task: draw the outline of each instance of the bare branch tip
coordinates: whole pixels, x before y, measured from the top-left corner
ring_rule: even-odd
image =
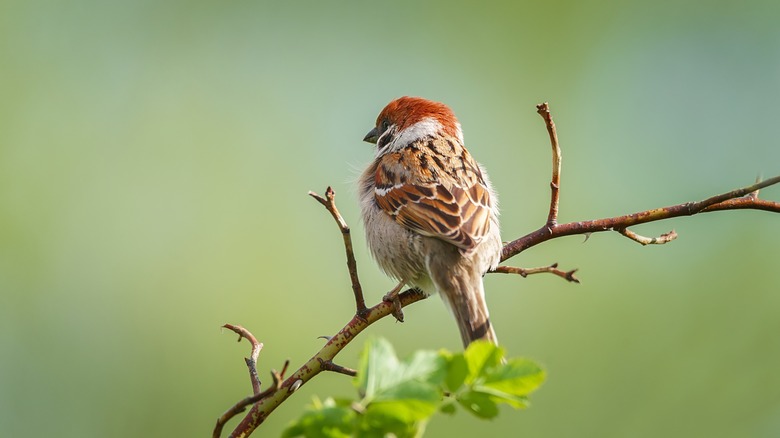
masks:
[[[328,203],[328,200],[315,192],[309,190],[308,195],[310,196],[320,203],[321,204],[327,207]]]
[[[319,361],[321,365],[323,370],[337,373],[342,374],[353,377],[357,376],[357,371],[353,369],[342,366],[335,363],[331,360],[325,360],[320,358]]]
[[[679,236],[678,235],[675,230],[671,230],[670,232],[662,234],[660,237],[661,238],[666,240],[667,242],[675,239]]]
[[[578,269],[574,269],[569,271],[563,271],[558,269],[559,263],[554,263],[548,266],[535,268],[524,268],[509,266],[499,266],[494,270],[489,272],[512,274],[517,274],[526,279],[529,275],[543,273],[549,273],[564,279],[569,282],[580,283],[579,279],[574,275]]]
[[[625,228],[616,228],[615,231],[629,239],[634,241],[644,246],[647,245],[658,245],[670,242],[678,237],[677,233],[673,230],[669,232],[662,234],[658,237],[645,237]]]
[[[253,337],[250,332],[240,325],[235,325],[227,323],[222,326],[222,327],[230,330],[239,335],[238,342],[240,342],[242,338],[246,338],[251,340],[250,337]]]
[[[565,273],[565,278],[567,281],[575,283],[580,284],[580,280],[574,275],[578,270],[579,269],[574,269]]]

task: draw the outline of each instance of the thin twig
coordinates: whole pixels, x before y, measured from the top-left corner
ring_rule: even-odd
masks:
[[[260,352],[263,346],[250,331],[240,325],[224,324],[223,327],[228,329],[239,335],[238,341],[244,338],[250,342],[251,346],[251,353],[249,358],[245,358],[245,362],[249,371],[253,392],[253,396],[247,397],[238,402],[230,408],[218,418],[213,433],[213,437],[218,438],[221,434],[223,428],[227,421],[236,415],[246,410],[246,407],[253,403],[261,398],[266,397],[278,389],[279,378],[272,373],[272,377],[274,381],[274,385],[266,390],[261,392],[261,383],[257,372],[256,365]]]
[[[537,105],[537,111],[544,119],[549,136],[552,148],[552,176],[550,185],[551,191],[551,199],[547,222],[548,227],[556,226],[559,208],[559,202],[560,180],[562,161],[562,156],[557,135],[556,127],[551,115],[548,102],[544,103]]]
[[[757,193],[758,189],[756,191],[745,196],[734,199],[727,200],[703,209],[701,212],[710,212],[728,210],[749,209],[760,210],[777,213],[780,213],[780,203],[778,202],[761,199],[754,197],[753,193]]]
[[[329,186],[326,190],[326,195],[324,198],[311,190],[308,194],[324,206],[331,214],[335,220],[342,234],[347,258],[347,264],[356,305],[356,312],[359,316],[366,312],[366,306],[360,282],[358,276],[356,259],[354,255],[350,229],[338,210],[335,203],[335,191]]]
[[[643,245],[656,244],[664,244],[676,239],[678,237],[677,233],[673,230],[669,232],[663,234],[658,237],[648,237],[642,236],[632,231],[625,228],[616,228],[615,231],[630,239],[635,241]]]
[[[339,365],[336,364],[331,361],[326,361],[322,360],[321,363],[324,370],[338,373],[354,377],[358,374],[356,370]]]
[[[508,266],[499,266],[494,270],[489,272],[494,273],[516,274],[525,278],[529,275],[544,273],[550,273],[562,278],[570,282],[580,283],[579,279],[575,277],[576,269],[565,271],[558,269],[558,264],[556,263],[549,266],[533,268],[524,268]]]
[[[256,365],[260,351],[263,349],[263,344],[258,341],[251,332],[242,326],[229,324],[224,324],[222,327],[230,330],[239,335],[238,342],[243,338],[247,339],[251,345],[251,353],[249,358],[244,358],[249,372],[254,394],[260,393],[261,387],[261,382],[257,372]]]
[[[285,362],[281,371],[279,374],[279,378],[283,380],[285,375],[290,363],[290,361],[288,358]]]

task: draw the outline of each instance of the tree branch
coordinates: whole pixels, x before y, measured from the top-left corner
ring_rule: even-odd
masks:
[[[552,148],[552,177],[550,185],[551,189],[551,199],[547,222],[547,226],[552,227],[556,225],[558,213],[560,184],[560,178],[562,162],[562,156],[557,135],[557,131],[549,109],[549,104],[546,102],[537,105],[537,113],[541,115],[545,122],[547,130],[549,135]]]
[[[338,225],[343,237],[347,259],[347,264],[356,305],[356,312],[359,316],[366,312],[366,306],[362,290],[358,276],[356,260],[354,256],[350,229],[336,207],[335,200],[335,193],[329,185],[326,190],[326,196],[323,197],[311,191],[308,194],[315,199],[329,211]]]
[[[213,438],[218,438],[221,434],[224,425],[229,419],[238,414],[245,411],[246,407],[259,400],[258,396],[262,398],[274,391],[280,379],[273,375],[275,386],[266,391],[261,392],[261,383],[256,368],[256,364],[259,354],[263,347],[262,343],[258,342],[251,332],[239,325],[224,324],[223,327],[231,330],[239,335],[238,341],[244,338],[250,342],[251,346],[251,353],[249,358],[244,358],[249,372],[254,395],[241,400],[226,411],[223,415],[218,418],[213,434]]]
[[[243,338],[247,339],[251,345],[251,353],[249,358],[244,358],[249,372],[254,394],[259,394],[261,387],[261,383],[256,369],[256,365],[260,351],[261,351],[264,345],[257,340],[247,329],[239,325],[226,324],[222,327],[233,331],[239,335],[238,342]]]
[[[220,418],[227,417],[222,423],[243,410],[249,404],[255,403],[240,423],[229,436],[235,438],[248,436],[283,402],[303,385],[323,371],[337,371],[332,361],[338,353],[344,349],[352,340],[370,325],[392,313],[393,303],[383,301],[367,309],[362,316],[357,314],[311,358],[284,381],[260,394],[245,398]],[[402,308],[426,298],[422,292],[416,289],[409,289],[398,295]],[[342,367],[338,372],[349,375],[350,370]],[[218,437],[222,426],[214,430],[214,437]]]
[[[331,361],[321,361],[323,370],[328,371],[334,372],[342,374],[353,377],[357,375],[357,371],[353,369],[341,366],[336,364]]]
[[[333,360],[352,340],[373,323],[397,311],[393,302],[382,301],[370,308],[366,307],[357,271],[349,228],[335,206],[335,192],[328,186],[325,198],[312,192],[308,193],[329,211],[338,225],[343,237],[349,273],[356,305],[356,314],[339,332],[327,338],[327,343],[310,359],[284,380],[289,360],[285,365],[281,373],[271,372],[273,383],[267,390],[261,391],[256,369],[256,362],[262,346],[247,330],[239,326],[224,325],[252,343],[252,352],[250,358],[245,359],[249,372],[254,395],[240,400],[220,417],[213,432],[213,437],[219,437],[226,421],[253,405],[229,437],[247,437],[282,403],[304,384],[323,371],[330,371],[355,376],[354,370],[334,364]],[[678,237],[674,231],[652,238],[641,236],[627,229],[632,226],[682,216],[688,216],[705,212],[744,209],[753,209],[780,213],[780,203],[758,199],[759,189],[780,183],[778,176],[696,202],[691,202],[608,218],[562,224],[557,223],[559,208],[561,165],[561,151],[554,122],[547,103],[537,105],[537,111],[545,122],[552,146],[553,162],[550,206],[546,222],[541,228],[504,245],[500,261],[504,261],[527,249],[554,238],[579,234],[589,235],[596,232],[614,231],[643,245],[666,243]],[[546,267],[524,269],[519,267],[501,266],[490,272],[516,274],[524,276],[540,273],[550,273],[571,282],[580,282],[575,276],[576,269],[567,271],[559,270],[557,263]],[[398,295],[400,307],[405,307],[427,297],[418,289],[409,289]]]
[[[696,202],[690,202],[609,218],[559,224],[552,226],[545,225],[533,232],[506,244],[503,249],[502,256],[502,261],[506,260],[529,248],[551,239],[569,235],[586,234],[598,232],[624,230],[631,226],[677,217],[694,215],[699,213],[728,210],[745,209],[754,209],[780,213],[780,203],[772,201],[765,201],[749,195],[759,189],[780,183],[780,176],[776,176],[749,186],[737,189]]]
[[[677,233],[673,229],[669,232],[663,234],[658,237],[648,237],[642,236],[632,231],[625,228],[615,228],[615,231],[630,239],[635,241],[639,243],[644,246],[650,244],[664,244],[676,239],[678,237]]]
[[[580,280],[574,276],[577,270],[563,271],[558,268],[558,263],[555,263],[549,266],[533,268],[524,268],[508,266],[498,266],[495,270],[490,272],[496,273],[517,274],[524,278],[530,275],[542,273],[550,273],[562,278],[570,282],[580,283]]]
[[[691,202],[634,213],[616,217],[562,224],[557,224],[557,217],[559,209],[559,199],[561,164],[561,153],[555,125],[547,102],[537,105],[537,111],[545,122],[550,138],[553,154],[553,163],[551,187],[551,199],[547,222],[539,229],[504,245],[501,258],[502,262],[529,248],[551,239],[564,236],[582,234],[589,235],[596,232],[615,231],[643,245],[666,243],[677,238],[676,232],[671,231],[656,238],[646,238],[626,229],[630,226],[682,216],[689,216],[703,212],[743,209],[754,209],[780,213],[780,202],[762,200],[758,198],[759,189],[780,183],[780,175],[763,181],[758,180],[753,185],[737,189],[696,202]]]

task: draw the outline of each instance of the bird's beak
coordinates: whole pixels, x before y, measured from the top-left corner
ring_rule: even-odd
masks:
[[[376,144],[379,136],[378,131],[376,127],[375,127],[369,131],[364,138],[363,141],[371,143]]]

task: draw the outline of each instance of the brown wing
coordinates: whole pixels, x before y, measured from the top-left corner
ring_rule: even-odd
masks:
[[[491,198],[478,166],[465,149],[459,147],[460,154],[439,154],[441,145],[431,141],[382,158],[376,172],[375,198],[378,206],[402,225],[418,233],[448,241],[467,254],[478,245],[489,231],[491,212]],[[445,143],[448,148],[453,146]]]

